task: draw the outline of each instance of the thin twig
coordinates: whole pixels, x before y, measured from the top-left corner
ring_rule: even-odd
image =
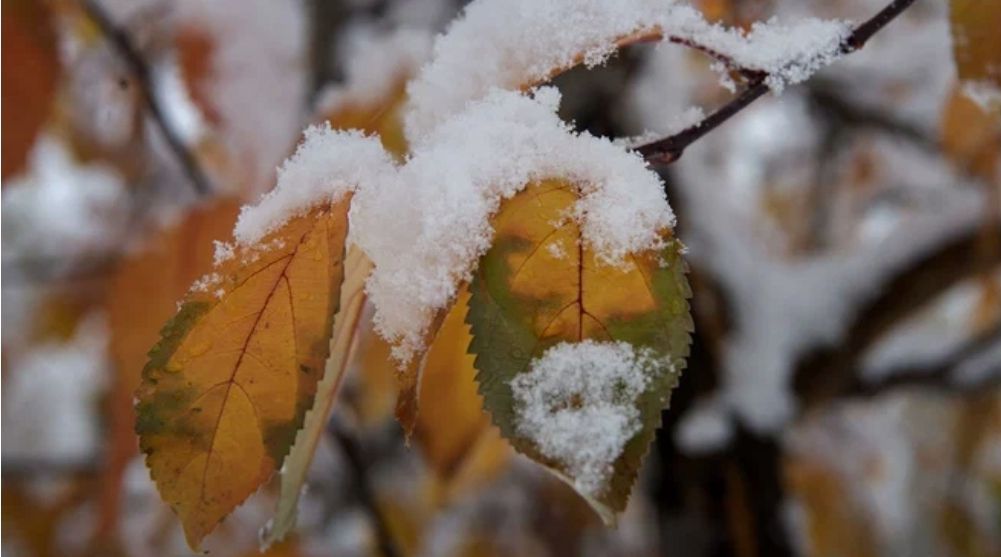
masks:
[[[137,84],[142,99],[154,123],[161,133],[168,147],[174,154],[195,190],[202,195],[210,193],[212,189],[206,175],[194,155],[187,149],[176,130],[172,127],[155,93],[153,81],[154,77],[148,65],[128,34],[124,29],[116,25],[101,5],[95,0],[81,0],[81,5],[123,60],[131,72]]]
[[[349,468],[354,478],[359,501],[366,510],[372,522],[375,532],[380,551],[384,557],[399,557],[400,553],[397,548],[388,525],[379,508],[366,470],[366,466],[359,446],[353,436],[345,430],[335,417],[330,420],[327,430],[333,439],[339,446],[347,462]]]
[[[688,146],[742,110],[769,91],[766,81],[768,74],[749,74],[756,70],[744,68],[735,68],[743,75],[757,75],[749,81],[747,87],[733,99],[699,122],[680,132],[656,141],[638,147],[635,149],[649,161],[667,164],[678,160]],[[871,37],[913,4],[915,0],[894,0],[881,11],[854,29],[843,41],[840,48],[841,54],[848,54],[863,47]],[[692,44],[685,44],[696,49]],[[718,53],[715,58],[720,59]]]

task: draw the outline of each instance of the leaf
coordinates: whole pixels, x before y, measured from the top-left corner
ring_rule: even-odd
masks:
[[[573,485],[574,480],[564,463],[542,455],[535,442],[519,433],[511,380],[529,371],[531,363],[552,347],[564,342],[599,341],[623,341],[634,347],[648,349],[670,364],[659,363],[635,402],[642,425],[640,431],[630,438],[613,464],[611,476],[601,490],[585,496],[607,522],[613,521],[615,512],[623,510],[642,461],[688,353],[692,326],[687,299],[690,295],[679,242],[664,230],[665,248],[631,255],[620,267],[601,262],[583,241],[578,223],[566,217],[579,195],[572,183],[554,180],[535,183],[504,203],[494,219],[495,238],[492,248],[483,256],[472,284],[469,317],[473,335],[470,351],[476,354],[477,379],[484,403],[495,424],[516,449],[544,465]]]
[[[340,294],[339,311],[335,319],[330,351],[331,356],[327,361],[323,378],[318,386],[313,408],[307,413],[303,427],[298,433],[294,444],[282,467],[279,499],[275,515],[262,534],[262,546],[267,547],[285,538],[295,524],[298,500],[305,482],[307,473],[320,439],[326,431],[326,425],[346,371],[352,345],[366,299],[364,291],[365,282],[372,267],[371,263],[359,248],[351,247],[345,261],[346,276]]]
[[[468,311],[469,297],[468,289],[464,288],[458,296],[455,304],[444,320],[425,358],[419,395],[420,412],[417,416],[415,435],[418,445],[438,480],[446,492],[446,499],[451,498],[456,487],[475,485],[478,481],[492,478],[507,460],[506,442],[498,436],[483,408],[482,400],[476,388],[475,379],[474,357],[466,351],[472,338],[465,320]]]
[[[162,497],[180,517],[189,543],[193,548],[227,515],[272,475],[287,454],[313,400],[329,346],[343,275],[343,258],[350,196],[334,204],[317,208],[295,218],[265,238],[258,247],[238,248],[233,257],[220,263],[205,285],[196,284],[173,319],[163,328],[161,341],[151,350],[138,393],[136,430],[148,465]]]
[[[2,33],[2,65],[5,75],[9,76],[2,89],[3,136],[2,147],[2,178],[16,174],[23,169],[38,132],[49,116],[55,94],[60,69],[57,48],[57,39],[51,24],[51,15],[47,3],[34,0],[12,0],[3,2]]]
[[[977,88],[989,88],[994,98],[994,105],[998,105],[1001,94],[1001,35],[998,31],[1001,27],[1001,6],[996,2],[977,0],[950,0],[950,9],[954,56],[959,77],[962,82],[975,84]]]
[[[154,234],[138,252],[129,255],[117,266],[111,278],[108,312],[111,335],[109,350],[116,369],[115,379],[107,402],[110,408],[109,439],[101,478],[102,496],[99,529],[110,532],[120,513],[122,482],[126,467],[138,450],[134,431],[135,417],[133,398],[138,386],[149,348],[156,342],[160,328],[177,310],[177,301],[183,298],[191,283],[211,270],[213,261],[213,241],[225,239],[231,232],[241,205],[233,200],[222,200],[193,210],[178,223]]]
[[[1001,113],[991,113],[964,95],[957,86],[950,95],[944,106],[941,121],[941,143],[943,152],[962,169],[975,175],[991,184],[998,172],[998,161],[1001,156]]]

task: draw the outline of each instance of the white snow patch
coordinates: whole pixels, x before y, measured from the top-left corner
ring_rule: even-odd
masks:
[[[5,440],[3,447],[3,458],[83,463],[96,456],[101,438],[99,396],[106,384],[109,367],[106,351],[109,334],[103,316],[90,315],[79,324],[73,337],[66,342],[52,341],[36,345],[5,372],[2,410]]]
[[[656,34],[694,41],[728,57],[740,66],[769,72],[768,86],[778,90],[788,83],[800,82],[838,56],[841,42],[851,29],[845,22],[805,19],[791,26],[773,21],[756,24],[748,34],[708,23],[697,10],[672,0],[477,0],[468,5],[459,19],[435,42],[433,59],[409,86],[410,110],[406,120],[407,135],[412,141],[427,133],[472,100],[480,99],[493,88],[516,90],[536,85],[581,60],[589,67],[600,65],[617,49],[616,41],[632,36]]]
[[[687,454],[696,455],[706,454],[725,447],[730,441],[733,435],[733,425],[729,411],[724,400],[717,394],[698,399],[689,410],[683,415],[674,432],[675,440],[680,450]]]
[[[469,279],[479,257],[489,248],[494,234],[489,220],[503,200],[514,195],[531,182],[551,178],[565,179],[582,193],[572,216],[580,222],[584,239],[603,258],[614,265],[629,253],[657,247],[661,241],[659,232],[674,225],[674,216],[667,203],[660,178],[648,168],[642,158],[600,138],[572,132],[556,115],[560,94],[553,88],[535,90],[534,98],[508,91],[492,91],[481,101],[475,102],[413,146],[411,158],[399,170],[396,180],[373,180],[373,187],[361,187],[353,200],[351,212],[351,235],[376,265],[366,288],[376,308],[375,325],[382,336],[397,346],[393,354],[404,363],[422,348],[422,337],[435,311],[446,307],[455,295],[458,284]]]
[[[295,152],[278,170],[277,185],[272,191],[264,195],[256,206],[243,207],[233,234],[239,244],[248,245],[257,242],[293,217],[303,213],[320,202],[336,202],[346,193],[365,183],[382,180],[393,170],[392,160],[376,137],[368,137],[357,131],[335,131],[327,123],[306,128],[304,139]],[[217,260],[231,257],[231,248],[217,248]]]
[[[511,379],[517,418],[516,426],[518,433],[532,440],[542,454],[563,464],[578,490],[592,496],[600,495],[613,472],[613,464],[622,452],[626,443],[642,429],[636,401],[649,383],[649,375],[664,362],[654,357],[649,349],[636,350],[625,342],[596,342],[587,340],[577,344],[561,343],[552,347],[532,363],[530,370]]]
[[[28,172],[5,183],[2,200],[4,257],[13,259],[52,258],[55,265],[69,265],[78,258],[114,248],[121,242],[120,234],[126,223],[129,205],[123,181],[115,169],[99,163],[81,164],[73,159],[72,154],[63,142],[50,136],[41,136],[30,154]]]
[[[260,192],[272,183],[275,165],[287,156],[305,119],[308,81],[307,58],[309,32],[305,4],[295,0],[179,0],[171,5],[178,29],[197,29],[212,38],[209,76],[205,89],[213,108],[219,115],[218,128],[240,170],[245,171],[250,191]]]

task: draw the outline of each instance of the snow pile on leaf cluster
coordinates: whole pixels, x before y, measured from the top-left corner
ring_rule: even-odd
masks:
[[[626,444],[642,427],[636,399],[646,389],[651,371],[662,365],[647,349],[638,351],[625,342],[596,342],[587,340],[580,343],[561,343],[549,349],[539,358],[534,360],[529,371],[516,376],[511,382],[518,419],[517,428],[519,433],[533,440],[541,454],[562,464],[578,490],[595,497],[605,488],[613,470],[613,464],[622,452]]]
[[[356,190],[350,216],[351,237],[376,265],[366,289],[376,308],[375,326],[395,347],[394,355],[404,363],[423,348],[424,335],[436,312],[446,309],[493,239],[490,218],[504,201],[533,181],[553,178],[567,180],[582,193],[571,216],[581,224],[584,239],[602,258],[614,264],[630,253],[660,247],[660,233],[675,223],[660,180],[642,158],[605,139],[573,132],[557,115],[560,94],[552,88],[525,89],[576,63],[599,64],[629,37],[663,34],[697,41],[743,65],[772,72],[775,86],[801,79],[836,54],[847,27],[844,23],[806,20],[791,28],[771,22],[757,26],[748,34],[708,24],[697,10],[671,0],[501,1],[483,0],[470,4],[456,23],[435,42],[432,59],[408,86],[407,129],[411,152],[405,164],[395,165],[380,153],[375,139],[313,127],[297,153],[281,168],[278,187],[255,208],[243,212],[236,233],[241,242],[252,242],[317,201],[334,198],[351,188]],[[403,45],[415,40],[401,37]]]

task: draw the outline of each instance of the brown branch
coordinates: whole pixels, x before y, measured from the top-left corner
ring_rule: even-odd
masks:
[[[148,65],[128,34],[124,29],[116,25],[97,0],[81,0],[81,5],[88,16],[96,25],[128,67],[136,82],[143,102],[154,123],[162,135],[168,147],[178,161],[197,193],[205,195],[212,191],[209,181],[193,153],[189,151],[177,132],[168,120],[166,114],[155,93],[154,77]]]
[[[876,381],[864,381],[857,373],[846,392],[847,396],[866,397],[875,396],[894,388],[909,386],[927,387],[954,392],[982,392],[987,388],[1001,386],[1001,377],[995,374],[990,374],[981,381],[965,383],[957,383],[953,376],[959,365],[980,354],[1001,340],[1001,322],[993,327],[973,337],[936,362],[926,365],[914,364],[889,371],[884,378]],[[996,365],[1001,369],[1001,362]]]
[[[667,164],[678,160],[688,146],[732,117],[769,91],[766,81],[768,73],[749,74],[757,70],[745,68],[736,68],[743,75],[756,75],[736,97],[699,122],[678,133],[650,143],[637,147],[636,151],[652,162]],[[915,0],[893,0],[890,4],[871,18],[854,29],[843,41],[839,50],[843,54],[848,54],[863,47],[871,37],[913,4]]]
[[[359,501],[366,511],[370,518],[381,554],[385,557],[399,557],[400,555],[387,522],[378,506],[377,502],[360,448],[354,438],[334,416],[328,424],[327,432],[340,448],[354,479],[354,484]]]

